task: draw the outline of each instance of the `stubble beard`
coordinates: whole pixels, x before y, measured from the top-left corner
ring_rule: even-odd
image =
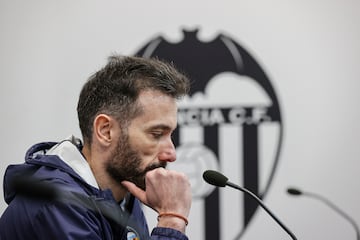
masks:
[[[120,184],[122,181],[126,180],[132,182],[140,188],[145,191],[146,189],[145,176],[147,172],[155,169],[161,167],[166,168],[166,162],[161,162],[153,163],[145,167],[146,168],[141,170],[142,160],[137,151],[133,149],[129,142],[129,138],[128,134],[123,131],[123,137],[119,139],[118,143],[114,151],[108,164],[106,169],[109,175]]]

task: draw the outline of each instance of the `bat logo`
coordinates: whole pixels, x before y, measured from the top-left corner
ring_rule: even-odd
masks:
[[[211,41],[205,42],[200,41],[197,37],[198,30],[193,31],[183,31],[184,37],[181,42],[173,43],[168,41],[161,36],[155,37],[139,50],[135,55],[149,58],[157,57],[174,63],[176,67],[185,72],[193,82],[190,93],[179,104],[178,127],[174,134],[174,142],[177,147],[177,160],[174,164],[174,168],[179,169],[187,173],[191,180],[194,199],[194,203],[200,205],[199,209],[193,210],[204,216],[203,221],[198,228],[203,228],[204,239],[213,240],[239,238],[246,228],[258,207],[257,203],[247,196],[214,188],[203,183],[201,176],[203,171],[207,169],[220,170],[232,180],[236,181],[262,198],[266,195],[275,172],[281,149],[283,133],[283,127],[279,104],[275,91],[268,77],[254,58],[242,47],[231,38],[221,34]]]

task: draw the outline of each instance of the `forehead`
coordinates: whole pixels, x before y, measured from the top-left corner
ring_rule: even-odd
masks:
[[[141,124],[148,126],[153,125],[159,125],[159,124],[168,126],[173,129],[176,127],[177,121],[177,104],[176,99],[159,91],[155,90],[148,90],[140,92],[138,99],[138,103],[142,109],[142,114],[133,119],[133,122]]]

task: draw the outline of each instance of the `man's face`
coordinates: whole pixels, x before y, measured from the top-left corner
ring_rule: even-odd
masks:
[[[158,91],[145,91],[140,93],[138,101],[143,111],[140,115],[133,119],[127,129],[121,129],[121,133],[117,145],[107,166],[107,170],[111,177],[118,181],[127,180],[132,182],[145,191],[145,176],[147,172],[159,167],[166,167],[167,162],[171,162],[176,160],[175,148],[171,139],[171,135],[177,124],[176,116],[177,112],[176,100],[171,97],[163,94]]]

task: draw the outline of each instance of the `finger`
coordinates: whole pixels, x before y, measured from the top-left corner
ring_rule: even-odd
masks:
[[[147,204],[146,194],[145,191],[144,191],[138,187],[133,183],[129,181],[121,181],[122,185],[133,195],[141,201],[142,203]]]

